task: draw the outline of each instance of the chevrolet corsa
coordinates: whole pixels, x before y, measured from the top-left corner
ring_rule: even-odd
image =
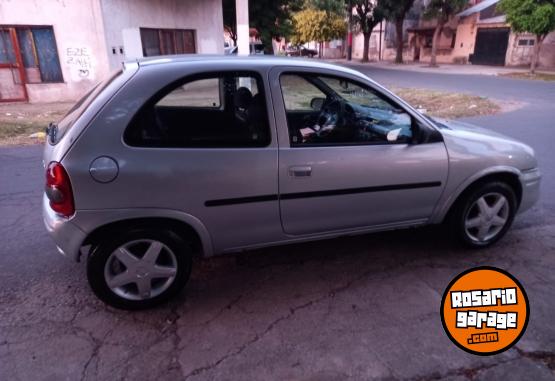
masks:
[[[359,72],[326,63],[283,58],[177,56],[132,62],[81,99],[58,124],[50,125],[44,155],[46,186],[43,200],[44,224],[63,255],[79,260],[81,254],[86,255],[88,280],[94,293],[109,305],[128,309],[149,308],[175,295],[189,279],[193,255],[210,256],[266,246],[445,222],[464,245],[483,248],[499,240],[508,230],[516,213],[529,209],[538,200],[540,176],[533,150],[518,141],[474,126],[431,119]]]

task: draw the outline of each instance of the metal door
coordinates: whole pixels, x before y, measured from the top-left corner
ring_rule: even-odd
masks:
[[[506,28],[480,28],[477,33],[474,53],[471,60],[473,64],[492,65],[497,65],[501,66],[505,65],[505,60],[509,37],[510,29]]]
[[[0,29],[0,102],[26,101],[28,99],[25,84],[25,70],[23,65],[18,42],[14,28],[8,28],[4,27]]]

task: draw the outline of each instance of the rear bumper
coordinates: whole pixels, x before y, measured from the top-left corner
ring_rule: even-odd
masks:
[[[87,235],[69,219],[58,215],[50,208],[46,195],[43,195],[43,201],[42,205],[43,213],[43,222],[48,232],[54,241],[59,252],[65,256],[73,259],[77,261],[79,260],[81,246]]]
[[[529,209],[538,201],[540,194],[540,190],[541,174],[538,168],[526,171],[523,171],[520,176],[520,179],[522,187],[522,197],[519,209],[519,213],[523,212]]]

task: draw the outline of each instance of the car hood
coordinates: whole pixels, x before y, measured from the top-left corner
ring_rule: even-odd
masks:
[[[470,155],[481,158],[488,162],[492,162],[498,165],[508,165],[523,170],[531,169],[537,167],[537,161],[535,157],[534,150],[529,146],[517,140],[494,131],[464,122],[434,118],[434,120],[440,129],[451,157],[459,155]]]
[[[442,132],[446,129],[449,130],[454,131],[454,135],[465,136],[473,136],[477,138],[484,137],[492,137],[510,141],[522,144],[516,140],[500,133],[475,125],[468,123],[460,121],[451,120],[440,118],[433,118],[433,121],[440,127]]]

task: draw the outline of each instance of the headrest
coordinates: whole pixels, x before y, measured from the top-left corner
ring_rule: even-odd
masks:
[[[235,107],[246,109],[249,107],[252,101],[253,97],[251,92],[248,88],[244,87],[239,87],[241,88],[238,88],[234,95],[234,101]]]

